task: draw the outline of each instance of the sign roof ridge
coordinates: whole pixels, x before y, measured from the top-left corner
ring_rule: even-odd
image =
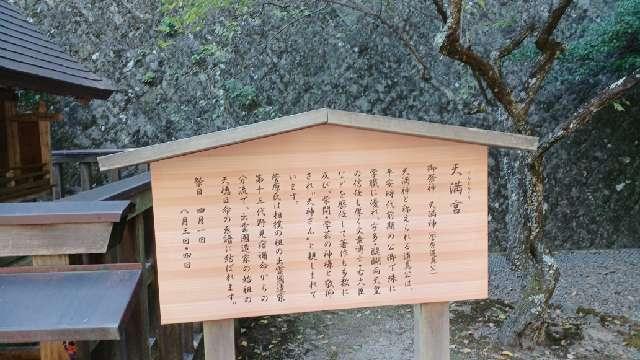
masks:
[[[320,108],[315,110],[264,121],[191,137],[129,150],[119,153],[99,157],[98,161],[101,171],[161,160],[275,135],[319,125],[327,124],[406,135],[410,135],[491,146],[524,150],[536,150],[538,143],[538,138],[529,136],[422,121],[404,119],[336,110],[325,108]]]

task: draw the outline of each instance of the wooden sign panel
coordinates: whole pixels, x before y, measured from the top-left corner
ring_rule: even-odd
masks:
[[[162,324],[357,307],[449,301],[487,297],[487,150],[485,146],[329,125],[320,125],[299,130],[156,162],[151,166]]]

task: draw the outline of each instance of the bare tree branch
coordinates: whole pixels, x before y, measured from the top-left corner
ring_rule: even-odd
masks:
[[[437,14],[441,17],[442,23],[446,25],[448,16],[445,8],[443,0],[432,0],[433,4],[435,5]]]
[[[421,68],[421,76],[423,80],[428,80],[432,77],[429,71],[429,67],[412,42],[410,36],[404,31],[389,21],[382,15],[364,6],[349,2],[345,2],[337,0],[325,0],[326,2],[345,7],[362,13],[377,19],[386,27],[398,36],[398,37],[402,42],[404,46],[410,53]]]
[[[533,159],[540,158],[554,145],[588,123],[596,112],[601,109],[612,101],[621,97],[626,91],[640,83],[640,69],[638,69],[631,74],[615,82],[578,108],[578,110],[572,115],[570,119],[560,125],[542,140],[537,150],[533,155]]]
[[[554,45],[550,43],[556,42],[551,38],[553,33],[557,27],[561,19],[568,8],[572,4],[573,0],[561,0],[559,4],[556,8],[552,10],[547,19],[547,21],[539,33],[535,43],[537,48],[541,51],[545,51],[548,47]]]
[[[535,23],[530,23],[523,28],[519,33],[493,55],[493,62],[499,67],[500,60],[510,55],[517,49],[521,46],[525,39],[531,35],[535,30]]]
[[[445,36],[440,45],[440,52],[444,55],[468,65],[476,73],[483,78],[492,94],[503,107],[514,122],[516,127],[520,132],[524,133],[528,132],[525,120],[521,115],[518,104],[514,101],[511,89],[507,86],[499,72],[491,63],[483,58],[469,47],[462,45],[460,41],[460,33],[462,10],[462,0],[452,0],[450,4],[451,13],[448,17]]]
[[[388,20],[380,13],[378,13],[364,6],[349,2],[337,0],[325,0],[326,2],[345,7],[376,19],[381,22],[384,26],[395,34],[401,41],[403,45],[409,52],[420,67],[421,72],[420,76],[422,80],[428,82],[447,96],[448,101],[452,101],[454,98],[452,91],[443,84],[432,77],[428,65],[426,61],[419,52],[413,43],[408,33]]]
[[[521,111],[524,115],[528,114],[530,108],[552,67],[557,57],[564,49],[564,45],[553,38],[552,36],[559,23],[569,6],[572,4],[573,0],[561,0],[557,7],[552,10],[546,22],[541,29],[535,42],[536,46],[542,53],[538,59],[524,87],[525,99],[524,97]]]

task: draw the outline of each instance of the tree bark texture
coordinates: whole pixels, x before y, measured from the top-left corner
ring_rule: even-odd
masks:
[[[525,279],[525,286],[520,300],[499,331],[499,340],[506,345],[527,345],[543,341],[546,321],[548,317],[548,306],[560,276],[559,269],[552,256],[550,250],[545,244],[543,234],[544,225],[543,192],[543,158],[533,158],[530,154],[522,152],[511,152],[504,157],[502,167],[507,187],[508,207],[506,221],[509,235],[504,246],[507,251],[507,256],[513,266]]]

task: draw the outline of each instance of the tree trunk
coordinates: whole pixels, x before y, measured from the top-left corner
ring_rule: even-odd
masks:
[[[550,251],[545,245],[543,235],[544,224],[543,207],[543,158],[531,159],[528,153],[514,151],[505,156],[502,168],[506,177],[508,202],[507,223],[508,235],[505,245],[507,256],[512,265],[521,275],[526,277],[525,286],[520,300],[500,329],[499,339],[503,344],[528,346],[533,343],[539,343],[543,340],[549,302],[555,290],[560,273]]]

